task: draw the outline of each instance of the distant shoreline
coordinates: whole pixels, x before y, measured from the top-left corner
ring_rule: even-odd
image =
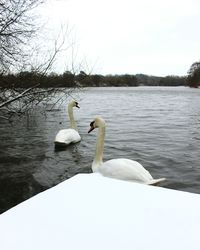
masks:
[[[37,85],[37,88],[52,88],[50,87],[59,88],[87,87],[127,87],[150,86],[188,86],[187,84],[186,77],[174,76],[167,76],[163,77],[144,75],[146,74],[127,75],[108,75],[104,76],[95,74],[96,75],[89,75],[81,71],[78,75],[73,74],[70,72],[66,72],[60,75],[53,73],[47,75],[43,75],[38,73],[30,72],[21,72],[17,74],[0,75],[0,88],[29,88],[33,86]]]

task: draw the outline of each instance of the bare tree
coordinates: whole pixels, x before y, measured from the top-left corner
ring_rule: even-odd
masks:
[[[43,2],[42,0],[1,0],[0,5],[0,70],[4,72],[5,71],[7,72],[18,65],[24,63],[24,59],[26,59],[25,48],[29,41],[31,37],[33,37],[36,32],[38,27],[37,28],[35,24],[36,16],[34,16],[33,11],[37,6]]]
[[[30,39],[37,35],[38,28],[35,21],[34,9],[40,4],[43,3],[43,0],[0,0],[0,76],[15,71],[16,73],[16,69],[24,68],[28,65],[31,70],[35,74],[39,74],[40,78],[30,86],[26,86],[22,82],[21,87],[17,86],[16,87],[14,81],[12,86],[4,87],[0,87],[0,117],[9,120],[15,115],[21,116],[32,110],[37,106],[42,104],[44,106],[48,104],[48,102],[54,100],[54,106],[57,102],[61,102],[72,93],[72,89],[42,88],[40,80],[49,72],[57,57],[60,52],[66,49],[65,42],[66,37],[63,37],[55,39],[53,48],[49,53],[47,58],[43,57],[43,61],[36,65],[31,65],[30,59],[33,55],[27,54],[26,46],[30,44]],[[61,33],[63,34],[63,29]]]

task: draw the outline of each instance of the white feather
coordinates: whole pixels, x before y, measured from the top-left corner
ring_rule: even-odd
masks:
[[[80,135],[79,134],[76,130],[72,129],[63,129],[61,130],[57,133],[57,134],[55,138],[55,143],[62,143],[67,145],[71,143],[76,143],[80,141],[81,139]]]

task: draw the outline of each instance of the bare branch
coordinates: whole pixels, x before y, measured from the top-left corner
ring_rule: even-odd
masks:
[[[31,11],[44,1],[38,0],[1,0],[0,9],[0,71],[9,71],[10,67],[15,64],[15,65],[20,62],[19,57],[21,58],[25,56],[22,46],[26,46],[32,36],[35,34],[37,30],[34,24],[35,19]]]
[[[39,84],[37,84],[33,86],[32,87],[25,90],[17,96],[11,99],[0,104],[0,108],[1,108],[19,99],[23,97],[29,92],[35,88],[39,86]]]

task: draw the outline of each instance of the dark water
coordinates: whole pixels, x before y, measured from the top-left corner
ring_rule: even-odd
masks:
[[[0,135],[1,139],[0,150],[0,212],[4,211],[26,199],[65,180],[78,173],[89,173],[94,154],[97,131],[87,134],[90,122],[97,116],[101,116],[105,119],[107,124],[104,156],[105,160],[121,157],[132,159],[140,162],[155,178],[166,177],[167,181],[162,184],[163,187],[192,192],[200,194],[200,90],[181,87],[174,88],[166,87],[145,87],[131,88],[92,88],[80,93],[74,94],[82,108],[74,112],[82,139],[80,143],[73,145],[62,151],[55,151],[53,142],[55,136],[59,129],[68,128],[69,124],[65,103],[60,109],[47,112],[46,117],[36,113],[31,117],[16,122],[11,126],[4,121],[0,121]]]

